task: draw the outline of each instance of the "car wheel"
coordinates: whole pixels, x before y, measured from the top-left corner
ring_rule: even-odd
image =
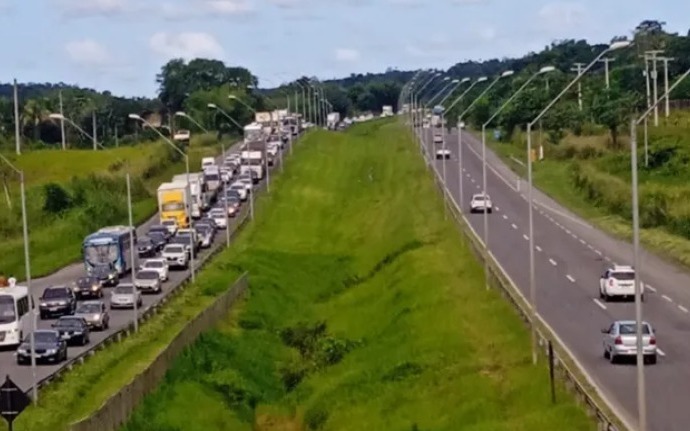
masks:
[[[488,213],[491,214],[492,214],[492,209],[488,209]]]
[[[602,299],[606,302],[610,302],[611,298],[606,292],[607,291],[603,291],[602,294],[603,295]]]
[[[40,315],[40,319],[43,320],[47,319],[47,317],[45,313],[41,312]]]
[[[603,357],[608,360],[609,358],[609,352],[605,349],[604,348]]]
[[[609,360],[611,364],[615,364],[617,360],[616,356],[611,352],[609,354]]]
[[[641,302],[644,302],[645,300],[644,294],[642,294],[641,297]],[[633,303],[635,299],[635,298],[633,295]]]

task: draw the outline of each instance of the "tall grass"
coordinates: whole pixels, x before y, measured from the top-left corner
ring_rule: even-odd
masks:
[[[294,163],[275,183],[270,201],[259,207],[260,215],[219,264],[231,272],[250,271],[250,297],[220,327],[203,335],[198,342],[179,357],[162,384],[138,409],[126,431],[153,430],[390,430],[589,430],[595,428],[575,402],[559,388],[559,404],[550,404],[546,369],[531,366],[528,335],[519,318],[497,292],[484,290],[482,271],[450,222],[444,220],[441,203],[407,132],[395,123],[359,124],[344,134],[316,132],[297,149]],[[212,294],[220,285],[205,290]]]

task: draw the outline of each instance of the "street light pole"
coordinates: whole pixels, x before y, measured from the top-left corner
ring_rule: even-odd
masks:
[[[529,240],[529,268],[531,319],[532,357],[533,364],[536,364],[538,359],[538,342],[536,324],[536,319],[538,315],[536,299],[536,287],[534,255],[535,243],[534,245],[533,204],[532,153],[531,155],[532,145],[531,138],[533,126],[576,84],[577,84],[584,75],[608,53],[617,50],[629,47],[632,43],[626,40],[613,42],[582,70],[531,122],[527,124],[527,158],[528,180],[528,218],[529,230],[528,234]]]
[[[131,182],[129,168],[129,161],[126,176],[127,202],[128,206],[128,211],[130,234],[130,248],[131,270],[131,276],[132,280],[134,301],[133,302],[133,311],[134,333],[138,332],[139,327],[138,320],[138,301],[137,288],[135,284],[135,276],[136,272],[135,263],[135,254],[134,229],[131,192]]]
[[[147,126],[160,136],[162,140],[170,146],[177,152],[184,157],[185,161],[187,187],[185,199],[185,207],[187,222],[190,229],[191,229],[191,224],[192,216],[191,218],[190,197],[191,193],[190,184],[190,177],[189,158],[188,154],[183,151],[168,138],[164,135],[156,128],[138,114],[129,114],[129,118],[142,122],[143,124]],[[190,234],[190,246],[191,252],[190,254],[191,279],[194,283],[196,279],[195,258],[195,251],[194,236]]]
[[[494,113],[482,126],[481,132],[482,150],[482,170],[483,192],[486,200],[488,196],[487,172],[486,149],[486,129],[491,123],[506,107],[510,105],[519,94],[535,79],[540,75],[556,70],[553,66],[545,66],[529,77],[522,86],[509,97]],[[489,242],[488,214],[486,209],[483,214],[483,224],[484,244],[488,254]],[[489,289],[488,270],[488,259],[485,259],[485,276],[486,288]],[[506,72],[500,77],[508,76],[513,73]]]
[[[70,119],[61,114],[57,113],[51,113],[48,118],[55,119],[62,121],[65,121],[75,128],[83,135],[93,142],[94,146],[94,149],[96,149],[96,146],[100,146],[101,148],[106,149],[103,145],[98,142],[95,137],[90,134],[83,129],[77,124]]]
[[[226,227],[226,247],[230,247],[230,236],[228,206],[228,199],[225,184],[223,188],[224,198],[225,219]],[[221,141],[222,158],[225,160],[225,147],[224,142]]]
[[[646,400],[643,347],[642,316],[642,284],[640,280],[641,267],[640,252],[639,199],[637,164],[637,127],[641,122],[646,121],[651,112],[658,108],[658,104],[668,96],[690,73],[690,68],[678,78],[674,84],[643,113],[640,117],[631,121],[630,131],[631,135],[631,174],[633,237],[633,266],[635,270],[635,302],[636,336],[636,348],[638,427],[639,431],[646,431],[647,427]]]

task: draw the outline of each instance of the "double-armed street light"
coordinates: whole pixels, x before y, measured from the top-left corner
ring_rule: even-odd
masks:
[[[98,145],[99,146],[104,149],[106,148],[98,142],[95,135],[91,135],[84,130],[80,126],[70,119],[62,114],[58,113],[49,113],[49,118],[66,122],[74,127],[82,134],[92,141],[94,150],[97,150]]]
[[[34,404],[38,402],[37,369],[36,371],[35,333],[37,328],[36,320],[37,316],[33,299],[32,288],[32,282],[30,260],[30,247],[28,231],[28,217],[26,205],[25,177],[23,170],[19,169],[4,156],[0,152],[0,160],[6,164],[9,168],[17,174],[19,178],[22,221],[23,240],[25,267],[25,281],[28,293],[31,297],[31,333],[30,338],[31,360],[32,384],[32,397]]]
[[[630,130],[631,138],[631,174],[633,241],[633,266],[635,270],[635,303],[637,382],[638,426],[639,431],[645,431],[647,427],[646,410],[646,398],[644,368],[642,301],[642,282],[640,281],[641,267],[640,255],[639,210],[638,171],[637,152],[637,128],[642,122],[646,122],[649,116],[658,106],[676,87],[690,75],[690,69],[683,73],[662,97],[653,102],[643,114],[636,119],[631,120]]]
[[[161,139],[181,155],[182,155],[185,161],[187,186],[185,201],[185,209],[187,221],[190,229],[192,219],[191,215],[190,188],[190,177],[189,158],[188,154],[181,150],[177,145],[164,135],[155,127],[145,119],[138,114],[130,113],[127,118],[140,122],[151,129],[161,137]],[[191,255],[190,257],[191,277],[193,283],[196,279],[195,258],[195,245],[193,239],[193,235],[190,235],[190,243]]]
[[[183,111],[178,111],[173,114],[177,117],[183,117],[187,119],[194,124],[201,130],[205,133],[209,133],[209,130],[204,127],[201,123],[197,121],[192,117],[185,112]]]
[[[538,357],[538,340],[536,330],[536,319],[538,315],[536,299],[536,288],[534,254],[535,245],[534,240],[533,211],[534,204],[533,199],[532,158],[532,144],[531,140],[532,128],[573,86],[579,82],[583,75],[598,63],[600,59],[610,52],[629,47],[632,42],[625,40],[613,42],[587,65],[536,117],[531,122],[527,124],[527,159],[528,181],[528,218],[529,230],[528,234],[529,240],[529,267],[531,319],[532,323],[531,327],[532,339],[532,362],[536,364]]]

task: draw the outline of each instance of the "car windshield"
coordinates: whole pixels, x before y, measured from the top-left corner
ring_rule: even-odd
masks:
[[[636,333],[636,324],[634,323],[626,323],[624,324],[620,324],[619,329],[620,334],[623,335],[635,335]],[[650,333],[650,329],[648,324],[643,324],[642,331],[644,335],[649,335]]]
[[[173,220],[165,220],[161,223],[165,226],[173,226],[177,223]]]
[[[183,252],[183,247],[181,246],[168,246],[170,247],[166,247],[165,250],[166,252],[175,253],[179,253]]]
[[[148,246],[152,244],[152,240],[149,238],[143,238],[138,241],[138,245],[141,246]]]
[[[82,323],[80,319],[74,318],[60,318],[57,322],[57,326],[66,327],[78,327],[82,326]]]
[[[161,261],[147,261],[144,263],[144,267],[149,268],[163,268],[164,266],[163,262]]]
[[[0,323],[8,323],[16,321],[15,301],[13,297],[9,295],[0,295]]]
[[[475,195],[473,199],[479,201],[483,201],[485,199],[484,196],[480,195],[477,195],[476,197]]]
[[[87,262],[95,266],[96,265],[108,264],[117,260],[118,256],[118,245],[113,243],[111,244],[87,244],[84,249],[84,256]]]
[[[635,279],[635,273],[632,271],[626,271],[624,272],[613,272],[611,273],[611,277],[615,278],[616,280],[625,281],[631,281]]]
[[[204,175],[204,177],[206,180],[207,181],[219,181],[219,175],[215,174],[208,174]]]
[[[184,203],[180,201],[175,201],[173,202],[168,202],[161,205],[162,212],[163,211],[180,211],[185,209]]]
[[[167,229],[165,226],[161,226],[159,227],[154,227],[149,230],[148,235],[150,236],[153,234],[159,234],[164,235],[167,233]]]
[[[78,279],[76,283],[78,287],[89,287],[93,285],[98,283],[97,279],[92,277],[84,277],[79,279]]]
[[[154,271],[141,271],[135,275],[137,279],[147,280],[151,280],[158,279],[159,277],[158,273]]]
[[[79,306],[76,311],[77,314],[92,314],[99,313],[101,312],[101,308],[100,304],[92,303],[84,303]]]
[[[58,339],[56,334],[52,332],[40,332],[38,331],[34,333],[34,339],[35,343],[57,343]],[[31,336],[29,335],[25,338],[25,342],[30,343]]]
[[[119,294],[132,294],[133,292],[133,286],[131,285],[119,285],[114,289],[114,293]]]
[[[67,291],[67,289],[63,288],[49,288],[44,291],[43,297],[47,299],[52,298],[64,298],[68,296]]]
[[[152,241],[162,241],[166,235],[161,232],[150,232],[149,235]]]

